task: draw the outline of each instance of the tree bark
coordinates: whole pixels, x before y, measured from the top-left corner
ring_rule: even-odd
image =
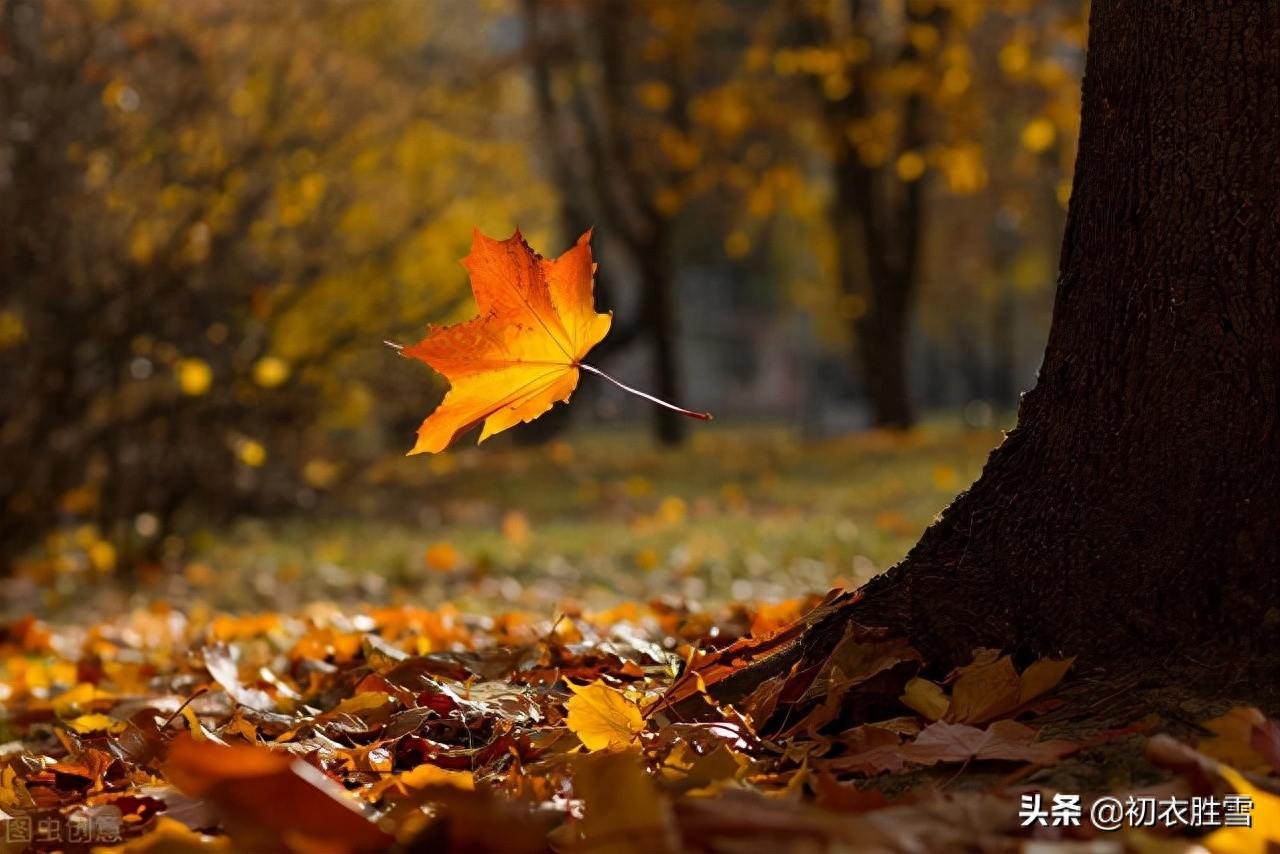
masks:
[[[1083,94],[1082,129],[1051,332],[1038,384],[1022,401],[1018,425],[990,457],[979,480],[947,509],[902,562],[855,593],[839,595],[805,619],[796,639],[720,688],[723,696],[804,661],[820,660],[852,622],[906,633],[930,661],[944,668],[964,661],[980,645],[1034,654],[1080,654],[1082,662],[1111,663],[1145,654],[1147,661],[1172,661],[1210,641],[1259,646],[1280,605],[1280,224],[1280,4],[1238,0],[1094,0]]]

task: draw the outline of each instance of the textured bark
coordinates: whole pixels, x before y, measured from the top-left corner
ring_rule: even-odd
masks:
[[[1280,281],[1280,4],[1253,0],[1094,0],[1083,99],[1083,124],[1050,338],[1037,387],[1023,398],[1018,426],[991,456],[979,480],[949,507],[902,562],[855,594],[846,594],[811,616],[800,640],[723,687],[726,694],[825,653],[851,621],[905,631],[929,660],[944,667],[964,660],[979,645],[1032,653],[1080,654],[1084,662],[1118,662],[1138,654],[1167,662],[1211,639],[1255,646],[1280,606]]]
[[[954,503],[899,566],[869,587],[856,611],[908,626],[930,654],[957,659],[979,644],[1102,654],[1155,643],[1164,647],[1210,631],[1255,627],[1278,602],[1277,565],[1280,560],[1280,440],[1277,429],[1280,376],[1280,227],[1280,4],[1216,0],[1104,0],[1093,5],[1079,153],[1052,327],[1038,386],[1023,400],[1018,427],[992,455],[980,480]]]

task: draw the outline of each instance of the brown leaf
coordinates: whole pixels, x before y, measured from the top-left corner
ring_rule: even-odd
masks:
[[[888,802],[882,793],[876,789],[860,790],[856,786],[841,783],[829,773],[820,770],[811,776],[809,782],[819,806],[845,814],[867,812],[885,807]]]
[[[902,741],[902,733],[894,727],[881,724],[870,724],[856,727],[840,735],[836,743],[844,747],[846,754],[830,759],[819,760],[821,767],[840,773],[850,773],[872,776],[886,771],[895,772],[902,768],[903,762],[899,751]]]
[[[922,660],[920,654],[909,646],[906,638],[895,638],[881,642],[867,642],[859,639],[859,633],[851,626],[824,665],[818,675],[800,698],[801,702],[841,693],[896,665],[909,661],[918,662]]]
[[[1074,662],[1075,656],[1060,660],[1042,659],[1032,663],[1020,676],[1019,705],[1023,705],[1057,686],[1064,677]]]
[[[939,721],[925,728],[914,741],[900,748],[901,757],[914,764],[929,765],[945,762],[963,762],[973,760],[998,760],[1049,764],[1080,749],[1081,745],[1063,740],[1036,741],[1036,730],[1014,721],[1003,720],[994,722],[985,730],[970,726]]]
[[[595,854],[634,852],[676,852],[683,849],[667,801],[660,793],[634,751],[588,753],[577,758],[573,764],[574,795],[583,801],[583,819],[566,823],[555,833],[556,841],[568,851],[589,851]]]
[[[207,742],[199,742],[182,733],[172,741],[163,770],[171,782],[188,795],[203,798],[215,805],[230,833],[245,846],[275,846],[286,835],[341,844],[352,850],[369,850],[387,846],[392,839],[365,816],[344,790],[314,767],[288,754],[251,746],[222,746]]]
[[[1020,703],[1021,683],[1009,656],[1004,656],[989,664],[975,664],[963,669],[953,687],[950,707],[943,720],[949,723],[980,723],[992,720],[1016,708]]]

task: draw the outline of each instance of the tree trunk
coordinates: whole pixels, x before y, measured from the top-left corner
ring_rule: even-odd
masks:
[[[652,374],[657,396],[669,401],[678,402],[682,400],[677,348],[679,331],[674,302],[674,283],[670,268],[663,256],[663,241],[660,236],[664,233],[660,228],[658,238],[653,241],[652,251],[641,254],[640,271],[643,282],[641,311],[651,336],[652,346]],[[655,407],[653,413],[655,436],[662,445],[678,446],[685,439],[688,427],[685,419],[677,413],[662,407]]]
[[[1038,385],[1022,400],[1018,426],[991,456],[979,480],[949,507],[902,562],[855,593],[840,595],[806,619],[797,639],[716,692],[724,696],[803,660],[818,661],[852,621],[905,632],[930,661],[944,667],[964,661],[980,645],[1038,654],[1079,654],[1084,662],[1117,662],[1145,652],[1149,661],[1170,661],[1210,640],[1259,645],[1280,605],[1280,224],[1280,3],[1234,0],[1094,0],[1083,96],[1082,129],[1051,332]]]
[[[849,138],[849,129],[867,121],[881,105],[872,102],[870,69],[864,65],[854,74],[853,85],[841,99],[822,98],[828,136],[834,152],[833,181],[835,191],[829,213],[839,241],[838,276],[843,294],[861,301],[862,313],[850,319],[854,339],[853,356],[863,380],[872,410],[873,426],[901,430],[912,426],[915,419],[908,391],[906,342],[908,323],[917,287],[924,201],[921,177],[903,181],[895,172],[895,155],[906,153],[920,154],[927,142],[924,126],[924,100],[918,92],[906,96],[898,106],[902,132],[893,150],[879,164],[867,163]],[[944,10],[909,7],[908,22],[941,27]],[[848,0],[848,17],[857,27],[864,24],[863,0]],[[918,49],[908,41],[901,49],[899,62],[910,63],[920,60]],[[812,38],[822,43],[838,44],[835,35],[820,24]]]

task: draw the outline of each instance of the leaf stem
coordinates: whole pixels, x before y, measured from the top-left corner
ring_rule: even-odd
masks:
[[[651,402],[692,418],[707,421],[714,419],[711,413],[694,411],[677,406],[654,396],[626,385],[603,371],[591,365],[584,363],[578,363],[577,367],[595,374],[607,380],[627,392],[645,399]]]

